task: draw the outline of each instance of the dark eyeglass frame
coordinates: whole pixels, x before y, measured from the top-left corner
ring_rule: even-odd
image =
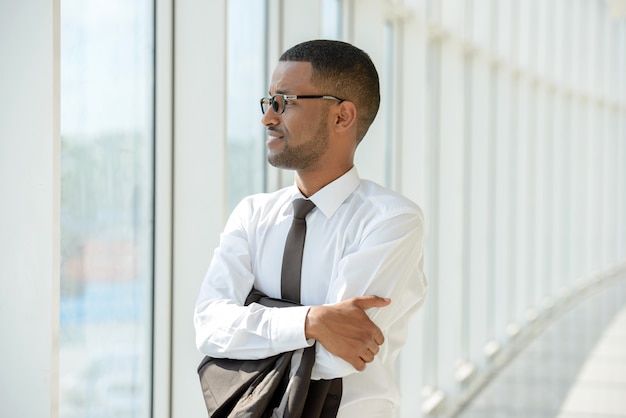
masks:
[[[270,97],[264,97],[260,99],[260,103],[262,112],[264,115],[271,106],[275,114],[279,115],[285,112],[286,105],[289,100],[306,99],[317,99],[334,100],[340,103],[344,101],[344,99],[341,99],[334,96],[326,95],[298,95],[280,94],[276,94]],[[279,109],[280,103],[274,99],[277,97],[282,97],[282,108]]]

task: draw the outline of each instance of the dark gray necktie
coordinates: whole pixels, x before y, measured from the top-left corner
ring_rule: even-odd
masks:
[[[286,412],[284,416],[288,417],[297,416],[303,418],[325,418],[336,417],[342,396],[342,379],[338,378],[331,380],[310,380],[312,368],[315,361],[315,345],[303,349],[301,361],[296,373],[292,378],[293,383],[292,388],[287,395]],[[302,258],[306,232],[306,225],[305,216],[316,206],[312,201],[304,199],[298,199],[293,202],[294,210],[294,217],[287,238],[283,258],[281,278],[281,298],[300,303]]]
[[[301,272],[303,251],[306,232],[306,225],[305,216],[316,206],[312,201],[304,199],[298,199],[293,202],[294,212],[294,216],[292,224],[288,234],[283,255],[281,279],[281,298],[300,303],[300,288]]]

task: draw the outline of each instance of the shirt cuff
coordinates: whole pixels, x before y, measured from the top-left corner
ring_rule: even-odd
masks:
[[[305,325],[306,317],[310,307],[305,306],[300,307],[278,308],[274,314],[273,322],[279,325],[272,328],[271,337],[273,342],[280,342],[278,349],[282,352],[295,350],[313,345],[315,341],[311,340],[307,341],[305,335]]]

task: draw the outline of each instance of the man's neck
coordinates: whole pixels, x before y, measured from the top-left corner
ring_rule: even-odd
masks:
[[[352,163],[350,166],[335,170],[322,172],[318,171],[312,172],[300,171],[296,171],[296,184],[302,194],[306,197],[310,197],[327,185],[331,183],[349,171],[353,167]]]

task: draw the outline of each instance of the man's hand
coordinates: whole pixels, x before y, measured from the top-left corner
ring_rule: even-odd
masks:
[[[379,347],[384,341],[383,333],[367,315],[365,309],[376,307],[385,307],[391,303],[391,299],[375,296],[364,296],[352,298],[334,305],[326,306],[312,306],[307,315],[305,325],[305,334],[307,339],[312,338],[319,342],[331,353],[347,361],[360,371],[364,370],[367,363],[371,362],[379,351]]]

